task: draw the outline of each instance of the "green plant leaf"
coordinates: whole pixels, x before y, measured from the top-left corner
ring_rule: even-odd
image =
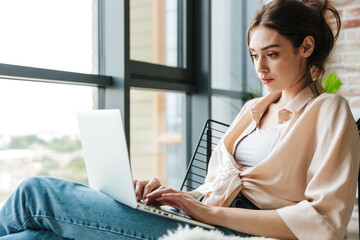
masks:
[[[326,92],[331,93],[336,93],[339,89],[342,84],[341,80],[338,78],[336,74],[332,73],[330,73],[330,74],[326,76],[322,84],[322,86]]]

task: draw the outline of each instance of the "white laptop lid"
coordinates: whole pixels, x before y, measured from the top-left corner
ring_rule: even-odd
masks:
[[[137,208],[137,203],[134,190],[129,158],[123,124],[121,116],[120,110],[93,110],[78,112],[78,120],[82,145],[88,178],[90,187],[102,192],[112,198],[133,208]]]

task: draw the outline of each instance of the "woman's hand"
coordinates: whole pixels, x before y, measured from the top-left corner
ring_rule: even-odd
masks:
[[[196,220],[209,224],[214,224],[214,222],[213,217],[215,213],[214,211],[214,207],[210,207],[200,202],[188,194],[184,192],[177,192],[175,193],[164,193],[162,196],[162,202],[165,204],[169,205],[178,209],[182,211],[182,212]]]
[[[148,194],[144,196],[144,203],[148,205],[158,205],[158,206],[162,205],[166,205],[163,200],[163,194],[172,193],[183,193],[188,194],[188,193],[175,190],[174,189],[163,186],[160,186],[155,190]]]
[[[135,180],[133,182],[135,190],[136,196],[137,201],[140,202],[141,200],[145,200],[146,196],[153,191],[161,187],[161,185],[160,181],[156,178],[152,178],[151,180],[145,180],[141,181]]]

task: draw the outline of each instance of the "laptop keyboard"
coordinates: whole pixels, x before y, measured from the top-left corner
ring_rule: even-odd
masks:
[[[191,218],[183,213],[179,210],[175,208],[170,207],[169,210],[162,208],[158,206],[151,205],[147,205],[141,202],[138,202],[138,206],[142,207],[141,208],[151,212],[158,213],[166,216],[170,215],[170,214],[179,216],[191,219]]]

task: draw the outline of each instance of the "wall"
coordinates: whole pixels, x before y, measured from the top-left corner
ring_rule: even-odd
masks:
[[[342,22],[342,27],[339,38],[336,44],[335,48],[326,68],[327,73],[331,72],[336,73],[343,83],[343,84],[338,92],[348,100],[355,119],[360,119],[360,0],[333,0],[335,8],[339,11]]]

